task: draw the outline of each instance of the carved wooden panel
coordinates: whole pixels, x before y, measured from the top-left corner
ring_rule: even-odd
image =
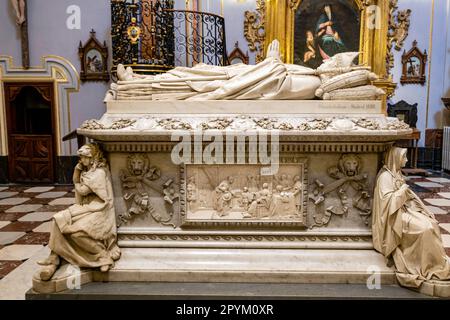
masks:
[[[10,140],[10,160],[11,180],[15,182],[53,182],[54,177],[53,170],[54,165],[53,154],[53,136],[14,135],[10,135]]]

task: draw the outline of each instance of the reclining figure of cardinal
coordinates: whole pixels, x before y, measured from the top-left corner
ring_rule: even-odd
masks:
[[[191,68],[185,67],[177,67],[163,74],[151,76],[137,74],[133,72],[132,68],[119,65],[117,69],[118,82],[112,85],[106,96],[105,101],[114,100],[309,100],[317,98],[332,100],[365,100],[378,99],[385,94],[383,90],[371,85],[371,81],[376,80],[377,76],[368,67],[354,65],[353,61],[358,57],[359,52],[350,52],[340,53],[325,61],[317,70],[298,65],[286,64],[281,61],[278,41],[274,40],[268,48],[267,58],[263,61],[256,65],[239,64],[227,66],[213,66],[200,63]]]

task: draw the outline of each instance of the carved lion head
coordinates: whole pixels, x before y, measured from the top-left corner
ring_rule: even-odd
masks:
[[[149,160],[148,158],[145,154],[137,153],[129,156],[127,161],[128,165],[128,169],[131,174],[136,175],[142,175],[148,172],[149,166]]]
[[[342,173],[349,177],[355,176],[359,174],[361,166],[361,161],[360,157],[355,154],[346,154],[342,155],[339,161],[339,168]]]

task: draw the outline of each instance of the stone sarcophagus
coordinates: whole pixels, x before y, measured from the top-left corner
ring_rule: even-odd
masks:
[[[118,231],[118,243],[123,255],[109,272],[83,271],[82,282],[99,281],[279,282],[306,283],[365,283],[375,267],[383,283],[394,283],[394,271],[386,266],[383,256],[373,250],[371,234],[371,218],[373,191],[383,153],[397,140],[410,133],[410,128],[401,121],[383,116],[381,101],[312,101],[109,101],[105,115],[99,120],[87,121],[77,132],[99,143],[105,154],[110,167]],[[35,289],[51,292],[64,287],[62,281],[59,287],[35,283]]]

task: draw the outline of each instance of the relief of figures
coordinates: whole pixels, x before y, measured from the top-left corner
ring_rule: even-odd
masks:
[[[127,160],[127,170],[123,170],[120,177],[124,195],[123,197],[127,205],[127,211],[119,214],[119,223],[122,224],[132,220],[135,216],[142,215],[149,215],[158,223],[175,227],[171,222],[174,214],[174,204],[179,198],[178,188],[175,184],[173,179],[162,176],[160,169],[151,165],[148,157],[144,154],[131,154]],[[156,194],[164,200],[166,212],[161,212],[160,207],[158,211],[152,200],[151,193]]]
[[[187,205],[187,220],[297,220],[302,218],[304,209],[303,202],[303,192],[304,188],[302,164],[295,165],[282,165],[277,174],[273,175],[261,175],[261,166],[242,166],[238,165],[228,166],[188,166],[187,173],[186,193]]]

